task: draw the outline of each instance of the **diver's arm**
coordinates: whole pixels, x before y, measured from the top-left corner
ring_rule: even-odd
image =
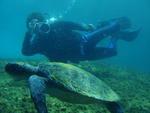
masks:
[[[25,37],[23,42],[22,53],[23,55],[28,56],[35,54],[38,52],[35,44],[31,42],[33,41],[31,41],[33,37],[33,35],[29,30],[27,33],[26,31]]]
[[[95,29],[94,25],[90,24],[81,24],[68,21],[61,21],[58,23],[63,25],[61,26],[63,26],[67,29],[73,30],[86,31],[93,31]]]

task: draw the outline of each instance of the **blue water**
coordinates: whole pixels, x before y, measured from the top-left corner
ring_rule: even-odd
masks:
[[[117,17],[123,16],[127,16],[132,20],[133,24],[137,26],[143,28],[139,36],[135,41],[128,43],[129,42],[119,41],[118,44],[118,55],[112,58],[106,59],[104,61],[115,64],[123,66],[142,71],[150,72],[150,0],[0,0],[0,54],[0,58],[38,58],[39,55],[32,57],[24,57],[21,53],[22,42],[24,37],[24,34],[26,30],[25,22],[27,15],[34,11],[38,11],[48,13],[52,16],[62,16],[62,19],[67,20],[78,22],[87,23],[95,23],[101,20],[106,20]]]

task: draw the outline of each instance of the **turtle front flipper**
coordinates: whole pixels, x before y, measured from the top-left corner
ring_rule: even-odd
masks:
[[[29,87],[32,99],[38,112],[39,113],[48,113],[46,105],[45,88],[46,90],[47,81],[46,79],[35,75],[33,75],[29,77]]]

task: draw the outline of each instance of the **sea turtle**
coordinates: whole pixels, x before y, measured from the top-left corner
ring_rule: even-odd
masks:
[[[14,77],[18,77],[20,76],[21,78],[28,77],[29,82],[29,86],[31,94],[31,96],[33,100],[38,113],[48,113],[45,101],[45,97],[44,93],[45,89],[51,96],[54,96],[61,100],[73,103],[85,104],[92,103],[98,103],[103,102],[107,107],[111,113],[124,113],[122,108],[120,104],[118,103],[119,99],[119,96],[107,85],[102,81],[95,76],[88,72],[83,70],[83,69],[77,67],[70,64],[52,62],[42,63],[37,66],[34,66],[26,63],[21,62],[17,62],[13,63],[8,63],[5,67],[6,72],[13,75],[20,75]]]

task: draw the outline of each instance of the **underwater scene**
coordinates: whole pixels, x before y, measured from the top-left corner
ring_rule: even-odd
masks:
[[[0,0],[0,9],[1,13],[0,18],[0,32],[1,36],[0,47],[0,113],[150,113],[150,30],[150,0]]]

